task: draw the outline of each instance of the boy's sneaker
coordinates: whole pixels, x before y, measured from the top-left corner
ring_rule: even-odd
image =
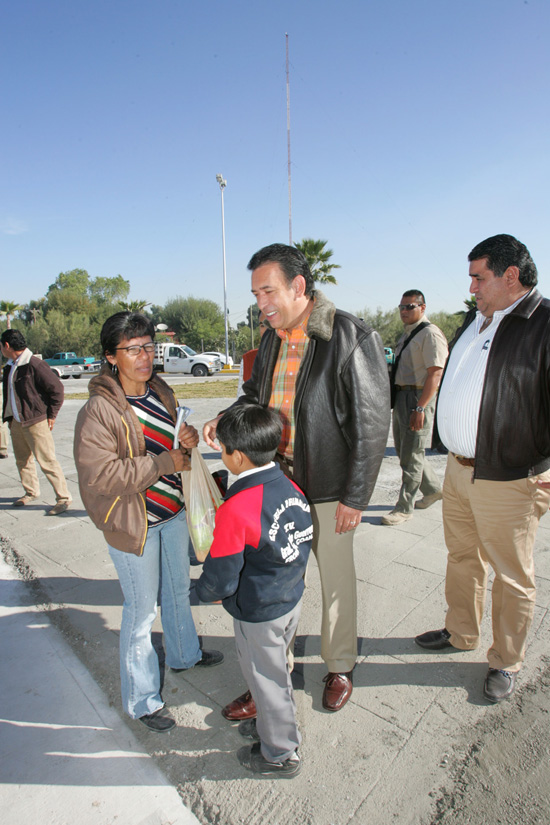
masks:
[[[238,729],[239,734],[245,738],[256,741],[260,742],[260,737],[257,731],[256,722],[256,718],[251,719],[247,719],[243,721],[239,724]]]
[[[272,763],[267,761],[261,753],[259,741],[250,747],[247,746],[240,749],[237,753],[237,757],[242,766],[254,773],[267,778],[292,778],[300,773],[301,767],[301,761],[297,751],[291,756],[283,762]]]

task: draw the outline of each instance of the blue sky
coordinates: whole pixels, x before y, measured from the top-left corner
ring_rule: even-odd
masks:
[[[0,299],[25,303],[44,294],[60,272],[84,267],[92,277],[121,275],[131,281],[131,298],[161,303],[177,295],[211,298],[223,306],[220,193],[215,176],[219,171],[227,180],[225,199],[228,306],[232,324],[243,318],[251,298],[247,260],[261,246],[276,241],[288,242],[285,33],[289,33],[291,105],[293,238],[326,238],[334,252],[339,285],[325,290],[338,306],[353,312],[395,306],[406,288],[424,289],[431,310],[457,311],[468,293],[467,253],[479,240],[501,231],[514,234],[527,244],[538,266],[542,291],[548,294],[550,259],[549,61],[550,5],[547,0],[284,0],[207,0],[191,3],[184,0],[13,0],[4,5],[0,31],[2,91],[0,238]]]

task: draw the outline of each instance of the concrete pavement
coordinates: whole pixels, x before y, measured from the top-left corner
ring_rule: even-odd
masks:
[[[199,822],[182,804],[181,799],[149,754],[145,752],[120,716],[110,705],[106,696],[48,618],[34,603],[32,588],[18,579],[15,571],[0,557],[0,617],[2,624],[2,665],[0,683],[4,707],[0,721],[0,804],[3,825],[44,824],[63,822],[90,825],[115,822],[119,825],[192,825]]]
[[[43,515],[54,500],[49,484],[43,479],[41,499],[22,509],[12,509],[11,503],[21,491],[13,458],[0,462],[0,537],[5,559],[31,582],[32,597],[20,590],[21,606],[14,608],[34,630],[15,630],[13,616],[6,616],[2,640],[4,723],[12,736],[25,732],[25,747],[0,747],[0,805],[8,804],[18,825],[39,821],[44,823],[73,822],[71,801],[76,791],[84,796],[77,813],[96,802],[86,822],[125,822],[126,803],[145,787],[152,803],[151,814],[141,806],[132,823],[178,822],[159,799],[158,767],[201,823],[263,825],[372,825],[432,823],[439,798],[448,790],[475,737],[476,725],[493,719],[497,726],[508,709],[487,704],[481,695],[490,636],[489,616],[485,618],[482,648],[468,653],[430,654],[414,645],[414,635],[443,625],[445,556],[439,503],[398,527],[380,527],[378,519],[394,505],[401,479],[398,463],[390,441],[373,500],[356,535],[360,647],[351,702],[338,714],[328,714],[320,706],[325,669],[319,654],[320,590],[314,563],[310,572],[297,642],[295,682],[304,766],[300,777],[286,783],[253,779],[236,763],[235,752],[242,743],[236,729],[220,717],[220,708],[244,689],[234,650],[231,621],[221,607],[194,605],[195,622],[206,647],[224,650],[226,663],[212,672],[166,673],[163,695],[179,726],[166,736],[153,735],[123,715],[119,700],[118,637],[122,602],[119,585],[101,534],[91,524],[80,502],[72,453],[73,424],[82,402],[68,400],[63,407],[54,431],[57,451],[75,501],[70,511],[54,519]],[[537,679],[544,666],[550,635],[550,518],[547,514],[540,524],[536,553],[538,594],[535,620],[515,702]],[[93,721],[68,714],[69,724],[112,729],[108,745],[100,739],[44,742],[43,722],[66,725],[64,697],[55,686],[75,682],[76,707],[95,708]],[[190,421],[198,427],[225,405],[218,399],[186,402],[195,412]],[[139,764],[134,785],[111,779],[115,763]],[[41,651],[49,651],[47,663],[42,662],[31,642],[42,634]],[[48,809],[43,786],[52,784],[56,808]],[[56,658],[63,664],[60,676],[44,681]],[[46,758],[62,759],[47,776],[40,766]],[[41,627],[45,617],[65,635],[60,654],[55,627]],[[213,470],[219,465],[219,458],[203,445],[205,457]],[[430,453],[430,460],[442,476],[446,459]],[[96,682],[92,702],[84,680],[88,670]],[[40,692],[39,711],[30,710],[35,692]],[[27,754],[39,753],[38,769]],[[127,793],[114,799],[113,786]],[[84,767],[79,775],[72,769],[76,762]],[[10,598],[0,600],[5,609],[11,608]],[[160,648],[160,622],[155,635]],[[165,809],[166,819],[153,817]],[[67,641],[79,659],[66,650]],[[177,815],[188,815],[182,804]],[[16,633],[15,653],[10,639]],[[118,750],[125,758],[111,757]],[[39,603],[42,613],[30,606]]]

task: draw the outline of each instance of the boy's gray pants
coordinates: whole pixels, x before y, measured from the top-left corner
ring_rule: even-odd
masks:
[[[301,609],[301,600],[292,610],[280,618],[264,622],[252,623],[234,619],[235,642],[241,669],[257,708],[257,731],[261,740],[261,753],[268,762],[281,762],[290,757],[300,744],[301,738],[296,721],[296,708],[287,657],[287,648],[296,632]]]

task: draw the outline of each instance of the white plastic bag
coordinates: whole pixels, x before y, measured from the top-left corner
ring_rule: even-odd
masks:
[[[186,507],[188,529],[197,559],[202,563],[208,554],[213,540],[213,534],[216,512],[222,503],[220,492],[198,448],[194,447],[191,452],[191,471],[182,472],[183,489]]]

